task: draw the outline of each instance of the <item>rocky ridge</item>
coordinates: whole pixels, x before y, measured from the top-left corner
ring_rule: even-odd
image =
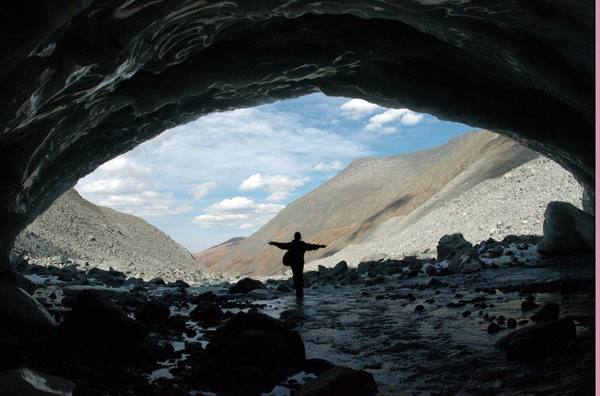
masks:
[[[165,234],[138,217],[118,212],[110,208],[97,206],[82,198],[73,188],[59,198],[49,209],[26,228],[18,237],[13,252],[18,255],[24,255],[30,263],[60,265],[64,266],[74,263],[88,269],[95,267],[105,270],[112,269],[123,272],[129,276],[148,280],[155,277],[161,277],[167,280],[183,279],[192,282],[202,278],[205,271],[193,258],[188,251]]]
[[[445,234],[460,232],[470,241],[481,241],[491,238],[501,240],[509,235],[543,235],[542,228],[546,206],[550,201],[565,201],[581,208],[582,188],[568,172],[554,162],[544,157],[539,157],[499,177],[485,181],[461,193],[457,198],[447,199],[457,190],[461,190],[465,180],[473,176],[473,169],[468,170],[450,183],[441,191],[429,199],[426,203],[409,215],[391,218],[374,230],[363,243],[348,246],[334,255],[308,263],[306,269],[316,269],[319,265],[331,267],[343,260],[353,267],[363,261],[372,257],[397,259],[407,256],[430,257],[435,251],[438,240]]]

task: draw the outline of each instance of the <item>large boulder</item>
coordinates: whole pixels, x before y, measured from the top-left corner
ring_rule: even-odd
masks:
[[[271,367],[296,366],[306,359],[305,348],[298,332],[283,327],[281,322],[267,315],[255,312],[247,313],[240,312],[234,316],[222,326],[218,328],[213,339],[207,346],[207,350],[214,358],[248,366],[261,367]]]
[[[495,346],[507,350],[507,360],[521,361],[538,360],[542,358],[551,352],[565,348],[568,344],[576,338],[576,330],[574,321],[571,319],[561,319],[555,321],[540,323],[517,330],[507,335],[495,343]]]
[[[437,249],[437,256],[438,262],[452,257],[452,253],[465,248],[471,248],[472,244],[465,239],[461,233],[456,233],[454,234],[449,234],[442,236],[438,242]]]
[[[189,315],[190,319],[197,321],[209,321],[221,319],[224,315],[224,313],[217,305],[210,301],[200,301],[195,308],[191,311]]]
[[[350,368],[342,366],[335,366],[314,379],[307,382],[299,388],[295,395],[298,396],[325,396],[334,395],[357,396],[365,396],[377,394],[378,389],[372,374],[361,370],[354,370]]]
[[[595,217],[584,212],[569,203],[563,202],[551,202],[548,205],[544,214],[543,233],[543,238],[538,244],[538,251],[546,257],[555,256],[573,252],[586,251],[593,251],[595,248]]]
[[[169,307],[164,303],[156,300],[152,300],[145,303],[135,312],[135,318],[142,322],[157,322],[165,320],[169,318],[171,314]]]
[[[0,396],[46,396],[71,395],[77,384],[71,381],[58,377],[39,372],[28,368],[22,368],[20,369],[0,372]]]
[[[266,289],[266,287],[261,281],[249,278],[244,278],[229,288],[229,293],[239,293],[246,294],[252,290],[261,289]]]
[[[24,330],[44,330],[56,326],[56,322],[53,318],[40,303],[23,290],[15,286],[0,284],[0,330],[7,333],[18,333]]]
[[[129,318],[122,309],[104,295],[94,290],[82,290],[74,302],[70,313],[59,327],[64,332],[75,340],[84,344],[101,348],[106,347],[118,348],[134,346],[147,338],[148,334],[147,328],[140,323]]]

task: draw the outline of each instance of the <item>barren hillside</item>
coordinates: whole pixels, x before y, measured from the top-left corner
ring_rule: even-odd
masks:
[[[265,226],[246,240],[222,262],[212,267],[218,272],[229,274],[251,274],[270,275],[282,271],[280,251],[267,245],[268,240],[286,241],[291,239],[295,231],[300,231],[304,239],[310,242],[329,245],[327,249],[306,254],[307,261],[332,255],[351,243],[359,243],[378,225],[395,216],[406,215],[412,212],[441,190],[450,182],[472,166],[478,167],[462,188],[466,189],[483,181],[500,175],[534,158],[537,154],[521,146],[514,141],[487,131],[471,131],[456,138],[439,147],[391,157],[358,159],[352,162],[345,170],[323,185],[290,204]]]
[[[73,188],[59,198],[48,210],[31,224],[18,236],[14,249],[18,253],[23,253],[39,262],[49,262],[53,263],[71,260],[83,265],[87,262],[91,265],[104,269],[111,267],[132,276],[141,277],[146,279],[159,276],[169,279],[185,279],[192,280],[206,271],[196,262],[188,251],[161,231],[137,217],[115,211],[109,208],[97,206],[82,198]]]

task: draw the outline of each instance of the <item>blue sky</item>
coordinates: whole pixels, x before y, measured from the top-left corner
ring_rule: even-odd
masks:
[[[441,121],[431,115],[416,113],[406,109],[386,109],[361,100],[313,94],[304,97],[253,108],[213,114],[169,130],[129,152],[106,163],[77,183],[76,188],[84,198],[96,204],[141,217],[164,232],[193,253],[198,252],[237,236],[250,236],[288,204],[332,178],[356,158],[396,155],[441,145],[452,138],[473,128],[463,124]]]

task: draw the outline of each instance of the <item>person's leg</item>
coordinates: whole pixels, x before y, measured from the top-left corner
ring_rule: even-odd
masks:
[[[298,298],[303,298],[304,294],[303,289],[303,265],[301,264],[299,265],[292,265],[293,281],[297,299]]]

